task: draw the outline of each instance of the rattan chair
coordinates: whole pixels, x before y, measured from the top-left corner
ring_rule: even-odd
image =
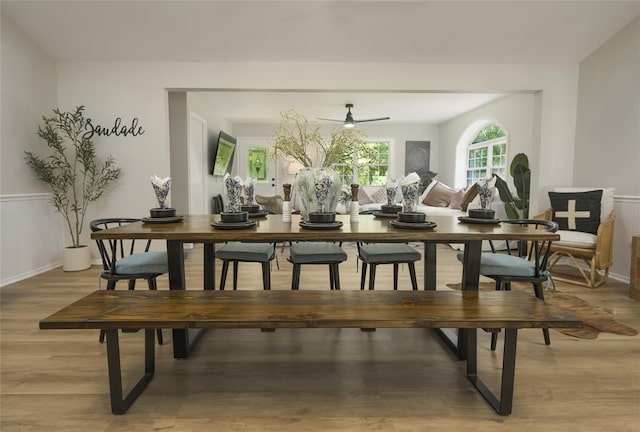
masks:
[[[607,282],[610,268],[613,264],[613,241],[614,227],[616,216],[613,210],[606,219],[599,224],[596,234],[559,230],[561,239],[552,244],[548,267],[556,280],[591,288],[596,288]],[[551,220],[552,209],[550,208],[533,218]],[[563,264],[568,264],[574,271],[563,270]]]

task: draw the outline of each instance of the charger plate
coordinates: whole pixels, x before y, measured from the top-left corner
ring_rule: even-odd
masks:
[[[331,223],[316,223],[304,221],[300,221],[299,224],[300,227],[309,229],[324,230],[337,229],[343,226],[343,221],[335,221]]]
[[[173,216],[169,217],[146,217],[141,219],[142,223],[159,224],[163,224],[167,223],[180,222],[184,220],[184,216]]]
[[[420,223],[403,222],[396,220],[389,221],[389,225],[397,228],[408,229],[432,229],[438,226],[436,222],[427,221]]]
[[[256,226],[257,222],[253,220],[241,222],[227,222],[217,221],[210,223],[215,229],[228,230],[233,230],[250,228]]]

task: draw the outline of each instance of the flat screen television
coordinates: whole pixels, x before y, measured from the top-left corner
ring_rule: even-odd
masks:
[[[223,176],[230,171],[233,160],[237,139],[224,132],[220,131],[217,142],[213,149],[212,162],[213,160],[212,175],[215,176]]]

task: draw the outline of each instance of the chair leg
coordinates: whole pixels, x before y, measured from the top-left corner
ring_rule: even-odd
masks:
[[[270,290],[270,266],[271,262],[267,261],[262,263],[263,283],[263,289],[266,290]]]
[[[393,287],[394,291],[397,291],[398,287],[398,263],[393,263]]]
[[[329,274],[330,290],[334,290],[335,288],[335,279],[334,268],[332,264],[329,264]]]
[[[233,261],[233,289],[234,291],[237,290],[237,286],[238,270],[238,261]]]
[[[294,290],[298,290],[299,288],[300,274],[300,264],[295,264],[294,262],[293,266],[292,277],[292,284],[291,289]]]
[[[331,265],[334,267],[333,273],[334,279],[334,289],[337,290],[341,290],[340,285],[339,268],[339,264],[337,263]]]
[[[136,279],[129,279],[128,282],[128,288],[129,290],[133,290],[135,289]]]
[[[418,291],[415,266],[414,262],[409,262],[408,265],[410,276],[412,286],[412,290],[416,291],[417,289]]]
[[[220,290],[224,290],[228,271],[228,268],[229,262],[225,260],[223,260],[221,272],[220,285]]]
[[[365,283],[366,277],[367,266],[366,262],[363,261],[362,263],[361,270],[361,274],[360,289],[363,290],[364,290]]]
[[[497,336],[498,336],[497,332],[491,332],[491,351],[495,351],[496,350],[497,342]]]
[[[370,264],[369,279],[369,290],[374,290],[375,279],[376,271],[376,264]]]

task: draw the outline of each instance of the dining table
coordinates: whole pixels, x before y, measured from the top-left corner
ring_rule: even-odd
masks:
[[[189,288],[215,290],[215,244],[233,241],[274,243],[312,241],[343,242],[416,242],[424,244],[423,263],[424,273],[423,290],[437,290],[436,275],[437,266],[436,247],[438,243],[463,244],[462,277],[462,291],[478,291],[483,240],[559,240],[558,234],[525,226],[475,221],[450,215],[428,215],[425,223],[398,223],[397,219],[381,218],[371,215],[359,215],[353,223],[350,215],[336,215],[336,223],[312,225],[301,220],[299,215],[292,215],[290,221],[285,221],[282,214],[270,214],[245,224],[227,224],[221,223],[219,214],[206,215],[185,215],[170,223],[156,222],[147,218],[138,222],[91,233],[92,239],[145,239],[165,241],[168,261],[169,290],[186,290],[184,246],[189,243],[204,243],[204,270],[202,286]],[[193,329],[173,329],[173,342],[174,358],[187,358],[197,339],[199,333]],[[438,334],[460,359],[466,359],[465,329],[439,329]]]

